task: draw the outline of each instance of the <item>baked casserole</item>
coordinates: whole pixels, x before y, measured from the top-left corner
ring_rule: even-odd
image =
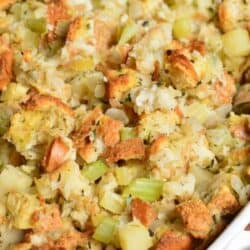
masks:
[[[182,250],[205,249],[247,202],[250,194],[250,0],[25,0],[0,0],[0,240],[0,249],[21,250],[116,250]]]

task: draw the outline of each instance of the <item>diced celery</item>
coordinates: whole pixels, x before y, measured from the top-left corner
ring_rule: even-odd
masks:
[[[149,234],[149,231],[144,226],[137,222],[131,222],[126,225],[120,228],[118,232],[120,242],[122,250],[145,250],[149,249],[152,245],[152,239]]]
[[[46,19],[44,18],[30,18],[26,20],[26,26],[32,31],[36,33],[37,33],[41,34],[46,32],[47,28],[47,26]]]
[[[72,70],[80,72],[82,71],[86,71],[93,70],[94,68],[94,62],[93,57],[82,57],[84,58],[73,60],[75,61],[71,62],[70,67]]]
[[[192,25],[193,27],[192,20],[189,18],[182,18],[175,21],[173,27],[173,33],[174,37],[178,39],[187,38],[191,36],[192,34]]]
[[[115,236],[118,224],[118,221],[112,218],[108,217],[105,217],[95,230],[93,237],[94,239],[103,243],[108,244],[113,241]]]
[[[104,211],[101,211],[100,213],[92,215],[91,217],[91,221],[94,227],[97,227],[103,220],[105,218],[108,216],[108,212]]]
[[[119,185],[124,186],[129,185],[137,176],[137,172],[138,174],[137,168],[133,167],[118,167],[120,168],[116,168],[115,171],[116,178]]]
[[[124,208],[125,203],[123,198],[119,195],[115,193],[107,191],[106,193],[105,191],[101,198],[100,202],[100,206],[109,211],[113,213],[118,214],[122,212]]]
[[[124,191],[123,195],[126,196],[130,195],[133,197],[137,197],[143,200],[151,202],[158,200],[159,200],[162,194],[163,188],[163,181],[158,180],[154,179],[140,178],[138,178],[129,185]]]
[[[121,45],[126,44],[128,42],[134,37],[138,30],[138,26],[137,25],[134,21],[130,20],[129,20],[124,27],[121,34],[118,44]]]
[[[99,160],[97,161],[92,163],[83,168],[82,173],[89,181],[94,181],[101,177],[103,175],[108,171],[108,167],[103,161]]]
[[[228,32],[223,35],[222,39],[224,47],[224,51],[226,55],[231,56],[246,56],[250,54],[250,39],[249,34],[247,30],[241,28],[237,28]]]
[[[122,128],[122,129],[120,133],[121,139],[123,141],[124,141],[131,138],[135,138],[136,136],[136,132],[134,128],[129,127],[126,127]]]

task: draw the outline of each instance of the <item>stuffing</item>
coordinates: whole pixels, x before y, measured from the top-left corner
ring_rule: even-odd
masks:
[[[2,10],[8,7],[12,4],[16,2],[16,0],[2,0],[0,3],[0,10]]]
[[[25,109],[19,112],[12,116],[11,120],[11,124],[9,130],[6,135],[7,139],[15,145],[18,152],[20,152],[25,158],[30,159],[37,160],[41,160],[43,152],[45,149],[45,145],[53,138],[59,136],[67,136],[73,130],[74,124],[73,111],[65,104],[58,99],[50,96],[39,95],[33,97],[27,102],[24,105]]]
[[[60,250],[64,249],[65,250],[73,250],[80,246],[82,246],[86,243],[89,238],[90,232],[88,231],[83,232],[83,233],[78,231],[74,229],[69,229],[61,232],[57,235],[49,235],[45,237],[43,235],[36,232],[32,232],[26,233],[26,234],[22,243],[15,245],[17,246],[12,249],[17,250],[28,250],[32,249],[39,250],[47,250],[51,249]]]
[[[143,142],[140,138],[133,138],[121,142],[117,144],[113,147],[107,149],[103,156],[109,165],[110,164],[114,163],[120,160],[139,159],[143,159],[145,155],[145,150]]]
[[[5,90],[6,91],[3,91],[0,100],[10,104],[14,104],[24,102],[27,97],[28,88],[24,86],[14,83],[10,83]]]
[[[134,47],[130,54],[130,56],[136,60],[136,67],[141,73],[146,74],[152,74],[154,71],[154,66],[157,59],[161,64],[163,63],[164,53],[162,53],[162,49],[171,42],[172,36],[172,28],[170,24],[162,22],[162,23],[155,26],[150,29]]]
[[[51,177],[57,178],[57,181],[53,184],[55,185],[54,189],[58,189],[64,197],[66,200],[81,194],[83,193],[84,191],[85,195],[89,195],[91,193],[91,189],[88,182],[83,176],[80,171],[79,166],[73,161],[68,161],[61,167],[56,171],[53,174],[55,175]]]
[[[215,90],[216,96],[218,99],[217,103],[218,102],[222,104],[232,103],[233,98],[236,92],[236,88],[234,80],[229,74],[225,74],[223,80],[224,81],[217,81],[215,84]]]
[[[87,162],[92,162],[96,160],[98,156],[102,151],[103,145],[102,141],[101,141],[97,138],[91,139],[91,134],[93,138],[94,134],[91,132],[96,129],[96,126],[99,121],[100,118],[101,120],[102,113],[101,109],[97,106],[95,109],[91,111],[87,114],[86,115],[81,123],[80,127],[79,129],[74,131],[72,135],[72,139],[75,145],[80,156]]]
[[[18,229],[29,229],[33,228],[34,224],[32,220],[32,216],[35,211],[40,208],[40,201],[35,197],[37,196],[28,194],[15,192],[10,192],[7,197],[6,204],[7,211],[8,211],[11,217],[11,223]]]
[[[235,0],[223,0],[219,5],[218,10],[219,24],[221,29],[225,32],[233,29],[240,25],[242,21],[242,13],[244,17],[244,15],[245,9],[244,11],[244,6],[243,2]]]
[[[197,73],[193,64],[185,55],[178,52],[178,50],[176,51],[170,51],[170,55],[168,56],[167,57],[166,68],[169,72],[171,80],[176,88],[182,89],[195,88],[198,83],[200,79],[198,73]]]
[[[29,250],[73,250],[77,249],[106,250],[196,250],[205,248],[236,213],[248,202],[250,195],[250,120],[247,114],[249,98],[250,2],[241,0],[58,0],[0,0],[0,225],[0,249]]]
[[[156,111],[148,114],[144,114],[140,117],[139,122],[137,129],[139,137],[146,141],[147,141],[151,142],[161,134],[165,134],[168,135],[172,133],[176,130],[177,125],[179,122],[179,116],[173,111],[164,112],[160,111]]]
[[[178,178],[171,181],[167,181],[164,185],[164,189],[163,192],[169,197],[171,197],[175,199],[179,199],[184,200],[182,199],[188,198],[192,196],[195,190],[196,183],[196,179],[194,175],[190,173],[185,176],[182,176]]]
[[[214,193],[212,198],[211,199],[208,204],[208,209],[214,214],[218,213],[223,215],[232,214],[236,213],[240,207],[240,205],[234,194],[232,192],[228,186],[222,186],[221,188]]]
[[[0,197],[2,197],[8,193],[11,192],[16,192],[25,193],[29,192],[32,184],[32,178],[21,170],[21,169],[10,165],[6,165],[2,170],[0,174],[0,184],[1,188],[0,193]]]
[[[80,29],[83,25],[83,23],[84,19],[80,17],[79,17],[72,21],[72,22],[69,27],[69,29],[67,35],[67,40],[68,42],[73,41],[77,38],[78,34],[78,33]]]
[[[138,114],[140,115],[144,113],[148,113],[159,110],[160,111],[168,111],[177,109],[177,102],[178,100],[181,96],[181,92],[171,87],[159,87],[156,85],[152,85],[154,86],[148,87],[144,86],[135,88],[135,89],[130,92],[131,99],[134,104],[134,111]]]
[[[51,144],[49,146],[43,160],[42,165],[45,171],[48,172],[52,172],[62,165],[64,163],[66,154],[68,153],[69,149],[68,147],[63,141],[60,137],[56,138],[55,138]]]
[[[44,232],[54,231],[61,228],[59,227],[62,227],[62,220],[60,215],[60,211],[58,207],[57,206],[49,205],[44,207],[43,208],[38,210],[33,213],[31,219],[34,224],[35,231]]]
[[[107,23],[103,21],[96,18],[94,21],[94,33],[96,41],[96,43],[95,45],[97,50],[101,51],[106,50],[111,46],[113,41],[114,41],[115,35],[115,29]]]
[[[239,117],[235,116],[231,118],[233,119],[232,120],[230,126],[230,130],[233,136],[242,140],[247,141],[250,139],[249,128],[250,130],[250,121],[247,116],[243,116]]]
[[[62,20],[69,20],[70,18],[68,7],[65,0],[51,0],[48,6],[48,10],[47,17],[49,25],[51,25],[51,29],[48,34],[48,37],[49,41],[53,41],[55,38],[56,37],[55,30],[57,23]]]
[[[157,216],[157,215],[153,208],[147,203],[143,201],[138,198],[134,198],[136,199],[133,199],[131,204],[132,216],[137,219],[146,227],[150,227],[152,223],[153,223]]]
[[[71,116],[74,116],[74,112],[68,105],[63,102],[58,98],[52,96],[40,94],[36,94],[38,95],[31,96],[29,100],[23,104],[26,110],[41,110],[54,105],[61,108],[63,112],[64,112]]]
[[[188,164],[188,160],[190,159],[191,151],[190,143],[188,139],[177,139],[176,141],[165,135],[160,135],[150,146],[148,157],[151,166],[153,167],[155,171],[160,173],[161,178],[168,179],[171,177],[182,175],[187,172]]]
[[[213,222],[212,217],[206,205],[200,200],[190,200],[182,203],[176,207],[176,212],[178,213],[181,218],[186,229],[193,237],[202,239],[206,237],[210,231]]]
[[[1,40],[0,42],[1,49],[0,52],[0,90],[2,90],[6,88],[6,87],[10,82],[12,78],[12,74],[13,58],[13,51],[11,48],[4,46],[3,45]],[[0,7],[1,10],[1,6]],[[1,2],[0,4],[1,5]],[[5,48],[2,48],[3,47]]]
[[[106,88],[106,94],[111,106],[119,106],[120,103],[122,98],[127,92],[138,84],[136,73],[134,70],[128,69],[122,69],[120,73],[120,71],[110,70],[108,70],[106,75],[108,80],[108,82]]]
[[[120,141],[120,130],[121,130],[123,126],[122,122],[111,118],[105,115],[100,119],[100,122],[96,131],[98,137],[99,136],[103,140],[105,145],[108,147],[113,146]]]
[[[63,233],[59,239],[55,240],[49,240],[48,243],[45,244],[41,246],[36,247],[35,249],[38,250],[50,249],[59,250],[63,249],[72,250],[76,249],[78,246],[82,246],[87,243],[87,241],[89,238],[89,233],[82,233],[75,230],[73,231],[71,231]]]
[[[160,239],[157,243],[155,249],[156,250],[189,250],[193,249],[192,246],[192,239],[189,235],[182,232],[180,232],[176,230],[172,230],[170,229],[163,233],[163,234]]]

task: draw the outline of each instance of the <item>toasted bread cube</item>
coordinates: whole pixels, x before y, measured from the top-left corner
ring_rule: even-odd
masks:
[[[6,9],[7,8],[12,4],[13,4],[18,0],[1,0],[0,3],[0,10]]]
[[[176,211],[180,216],[186,229],[189,233],[193,235],[193,237],[202,239],[207,237],[208,234],[211,228],[213,222],[212,217],[208,209],[204,203],[200,200],[190,200],[182,203],[176,207]]]
[[[105,145],[109,147],[109,146],[113,146],[120,141],[120,130],[122,129],[123,125],[121,121],[113,119],[108,116],[104,115],[100,120],[100,123],[97,129],[97,135],[101,137],[103,140]]]
[[[154,210],[150,204],[138,198],[134,198],[131,204],[132,216],[140,221],[145,227],[149,227],[156,218],[157,216],[156,212]]]
[[[134,70],[128,69],[123,69],[122,71],[108,70],[106,75],[108,79],[107,87],[106,90],[107,98],[108,98],[111,105],[112,106],[119,106],[119,103],[124,94],[137,85],[137,80],[136,75]]]
[[[24,105],[25,109],[31,111],[38,110],[42,110],[50,106],[56,106],[66,113],[71,116],[74,116],[74,111],[65,103],[61,101],[62,100],[53,96],[42,94],[36,94],[32,96],[31,96]]]
[[[41,232],[45,232],[54,231],[62,227],[62,221],[59,208],[55,205],[50,205],[36,211],[32,214],[32,220],[35,225],[35,229]]]
[[[6,89],[4,88],[10,83],[12,76],[13,55],[13,51],[9,48],[5,49],[0,55],[0,90]],[[0,8],[1,10],[1,5]]]
[[[114,40],[115,36],[115,27],[112,25],[105,22],[96,18],[94,22],[94,33],[96,40],[96,49],[100,51],[107,50],[110,46]]]
[[[56,25],[58,21],[62,20],[66,20],[69,19],[68,8],[65,0],[51,0],[48,6],[48,14],[47,12],[48,17],[48,21],[52,26]]]
[[[244,18],[243,16],[242,18],[244,11],[244,6],[243,2],[235,0],[224,0],[219,4],[218,11],[219,25],[221,29],[225,32],[233,29],[237,27]]]
[[[106,160],[108,164],[111,164],[116,162],[120,160],[139,159],[140,159],[144,158],[145,154],[145,148],[142,140],[138,138],[132,138],[117,144],[113,147],[108,149],[104,154],[103,156]]]
[[[189,250],[193,249],[192,246],[192,238],[188,234],[174,230],[167,230],[162,236],[156,245],[155,250]]]
[[[167,62],[169,73],[170,73],[170,77],[175,87],[181,89],[186,89],[193,88],[198,84],[199,80],[200,80],[198,75],[193,64],[185,55],[180,53],[177,51],[172,51],[170,55],[167,58]]]
[[[228,186],[222,186],[213,196],[208,205],[209,210],[213,213],[220,213],[221,215],[234,214],[238,210],[240,209],[240,205],[238,201]]]
[[[73,140],[79,154],[85,161],[89,163],[95,161],[96,159],[97,154],[95,142],[89,140],[89,135],[92,130],[96,128],[98,122],[102,116],[102,110],[98,107],[97,107],[91,111],[85,116],[79,129],[73,132],[72,137]]]

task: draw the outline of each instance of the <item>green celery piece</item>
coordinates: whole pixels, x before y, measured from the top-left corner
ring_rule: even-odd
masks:
[[[126,23],[126,24],[123,29],[118,43],[119,45],[123,45],[130,41],[136,34],[138,30],[138,26],[137,25],[134,21],[130,20]]]
[[[32,31],[36,33],[37,33],[41,34],[46,32],[47,30],[47,26],[46,19],[44,18],[30,18],[26,20],[26,26]]]
[[[102,221],[97,227],[93,235],[93,238],[98,241],[103,243],[107,244],[111,243],[114,239],[116,232],[118,224],[118,221],[112,218],[108,217],[107,217],[102,220]]]
[[[133,197],[137,197],[141,199],[146,201],[151,202],[159,200],[162,194],[163,186],[163,181],[158,180],[154,179],[140,178],[138,178],[129,185],[124,191],[123,195],[126,196],[130,195]]]
[[[134,138],[136,137],[136,133],[134,128],[129,127],[125,127],[121,130],[120,134],[122,142],[123,141],[127,140],[128,139]]]
[[[108,171],[108,167],[103,161],[99,160],[97,160],[97,161],[90,164],[83,168],[82,173],[89,181],[94,181],[101,177],[103,175]]]

